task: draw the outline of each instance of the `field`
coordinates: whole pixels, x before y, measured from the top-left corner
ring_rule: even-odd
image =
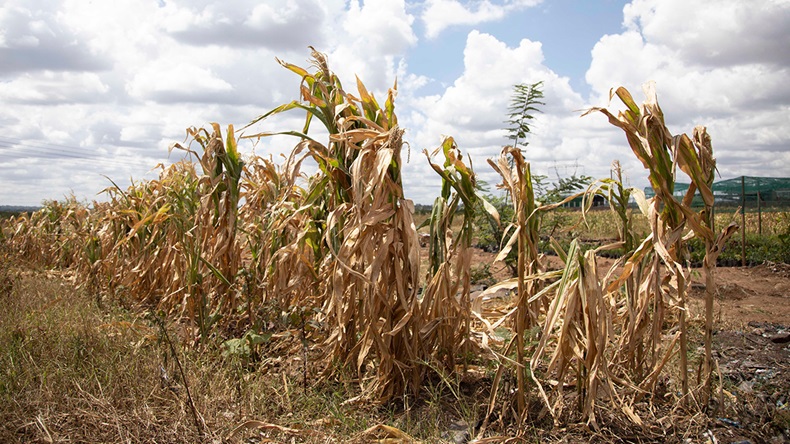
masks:
[[[75,288],[75,274],[30,268],[29,264],[11,263],[3,269],[2,305],[6,314],[0,318],[0,442],[192,442],[200,440],[185,394],[185,385],[168,344],[154,318],[143,309],[120,300],[108,302],[100,309],[84,290]],[[315,368],[307,367],[307,387],[298,332],[272,340],[252,356],[231,355],[215,343],[202,349],[183,348],[178,325],[169,324],[166,330],[176,349],[202,427],[212,439],[233,442],[369,442],[372,436],[393,435],[385,428],[377,429],[378,435],[365,431],[378,425],[392,426],[420,442],[461,442],[460,437],[478,434],[478,423],[486,410],[494,369],[484,363],[470,364],[464,373],[430,381],[419,398],[410,400],[407,409],[397,403],[381,406],[346,402],[357,393],[354,386],[318,381]],[[763,265],[749,268],[727,267],[717,269],[716,328],[714,347],[722,379],[716,381],[717,409],[706,416],[692,416],[659,399],[655,423],[619,428],[616,423],[596,434],[567,416],[556,429],[550,420],[538,420],[521,427],[494,422],[488,426],[490,436],[521,436],[520,442],[688,442],[708,442],[711,432],[719,442],[785,442],[790,421],[786,404],[790,398],[790,351],[787,343],[774,343],[790,332],[790,268],[786,265]],[[703,296],[698,284],[694,284],[690,303],[693,351],[702,345]],[[489,264],[495,255],[475,249],[475,265]]]
[[[298,99],[255,118],[247,127],[264,125],[272,114],[297,111],[306,116],[302,129],[267,130],[241,137],[233,126],[187,129],[191,144],[170,147],[188,152],[190,159],[159,168],[159,178],[106,188],[104,200],[87,204],[73,198],[45,203],[36,212],[0,220],[0,298],[6,313],[0,320],[0,440],[12,442],[349,442],[550,442],[555,441],[696,442],[785,440],[788,436],[786,319],[787,265],[790,260],[790,222],[785,212],[764,213],[761,235],[754,232],[752,213],[744,224],[737,214],[716,207],[712,186],[717,168],[711,138],[702,126],[690,134],[671,135],[650,83],[640,106],[623,87],[613,91],[625,109],[593,108],[586,112],[622,129],[630,151],[642,164],[654,195],[623,185],[618,161],[612,163],[611,177],[571,187],[572,192],[544,193],[522,149],[508,145],[487,165],[501,177],[500,196],[485,195],[466,156],[451,136],[423,155],[442,186],[428,214],[417,214],[403,187],[403,133],[394,110],[395,87],[388,91],[383,107],[357,78],[355,96],[342,86],[322,54],[313,51],[312,71],[281,61],[283,66],[303,79]],[[295,147],[279,160],[240,155],[239,143],[275,134],[294,136]],[[680,181],[691,183],[682,196],[673,192]],[[753,268],[722,268],[743,260]],[[595,202],[608,202],[608,209],[595,210]],[[747,230],[742,250],[737,232]]]

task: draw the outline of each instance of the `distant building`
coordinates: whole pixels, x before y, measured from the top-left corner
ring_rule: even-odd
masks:
[[[592,204],[590,208],[603,208],[608,207],[608,203],[606,199],[600,195],[594,195]],[[583,201],[583,197],[580,196],[575,198],[568,202],[562,205],[562,208],[581,208]]]

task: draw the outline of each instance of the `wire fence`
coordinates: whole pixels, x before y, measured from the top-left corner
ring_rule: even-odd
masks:
[[[776,228],[777,213],[786,213],[790,210],[790,178],[757,177],[751,176],[741,176],[735,178],[714,182],[712,189],[715,200],[714,211],[720,214],[725,213],[736,213],[740,214],[741,238],[740,244],[742,265],[746,266],[746,234],[755,234],[761,237],[765,235],[780,235],[780,241],[785,242],[787,217],[782,214],[784,223],[779,223],[784,227]],[[688,190],[689,184],[675,183],[674,196],[681,200]],[[697,192],[692,202],[693,207],[703,207],[703,201]],[[646,187],[645,192],[647,197],[652,197],[654,193],[651,187]]]
[[[790,207],[790,178],[740,176],[735,178],[713,182],[712,190],[714,194],[716,207],[740,207],[747,211],[756,211],[762,209],[775,209],[783,211]],[[689,188],[689,184],[681,183],[676,183],[674,193],[677,198],[682,198]],[[692,202],[693,206],[704,206],[698,193]],[[646,187],[645,192],[648,197],[652,197],[654,193],[651,187]]]

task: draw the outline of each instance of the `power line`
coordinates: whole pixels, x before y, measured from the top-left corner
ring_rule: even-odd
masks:
[[[143,159],[129,159],[125,161],[115,159],[95,158],[56,155],[51,153],[35,154],[8,153],[0,156],[0,165],[10,163],[11,161],[22,160],[26,161],[37,160],[50,162],[57,161],[70,164],[78,163],[88,166],[92,164],[101,167],[111,168],[118,167],[127,167],[152,169],[156,166],[156,162],[150,162]]]
[[[0,142],[8,146],[17,147],[17,146],[43,149],[55,153],[62,153],[83,156],[91,156],[97,153],[98,148],[90,148],[50,143],[46,142],[22,140],[0,136]]]
[[[35,141],[17,138],[9,136],[0,136],[0,141],[5,141],[9,143],[22,144],[36,144],[43,145],[51,147],[56,147],[70,149],[79,151],[81,150],[85,150],[85,147],[71,145],[67,145],[49,142]]]
[[[67,145],[44,142],[34,142],[3,136],[0,140],[0,146],[13,150],[4,152],[0,157],[0,161],[9,159],[59,159],[79,161],[97,162],[109,166],[129,166],[130,163],[134,164],[145,165],[152,169],[157,165],[150,160],[163,160],[154,158],[143,159],[132,155],[128,156],[108,158],[97,155],[97,150]],[[14,150],[16,148],[23,148],[20,150]]]

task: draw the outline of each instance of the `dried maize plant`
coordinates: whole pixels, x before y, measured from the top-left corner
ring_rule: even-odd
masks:
[[[63,201],[49,201],[39,210],[30,215],[23,214],[13,220],[8,241],[9,247],[35,264],[47,267],[71,268],[80,276],[84,277],[85,286],[90,292],[96,293],[98,301],[99,284],[96,280],[100,263],[100,253],[97,246],[98,239],[94,236],[96,229],[96,211],[79,202],[72,196]],[[94,206],[100,205],[94,202]]]
[[[21,216],[16,219],[16,226],[11,241],[12,248],[28,260],[40,266],[68,268],[76,264],[82,249],[80,235],[84,219],[87,217],[87,209],[72,196],[63,201],[46,201],[42,208],[27,216]]]
[[[0,245],[2,248],[2,253],[7,253],[9,247],[8,243],[10,234],[13,230],[12,229],[15,219],[13,216],[9,218],[4,218],[0,219]]]
[[[673,351],[675,342],[679,342],[680,383],[683,396],[689,394],[688,379],[686,317],[686,297],[690,270],[684,266],[688,254],[685,240],[692,234],[704,239],[714,262],[723,242],[733,233],[734,227],[728,227],[718,236],[714,236],[710,214],[713,204],[712,183],[715,171],[715,164],[709,138],[703,127],[695,128],[693,141],[686,135],[672,136],[664,123],[664,116],[658,104],[653,82],[643,86],[647,99],[641,107],[636,105],[629,92],[621,87],[614,92],[627,107],[616,116],[604,109],[595,107],[586,113],[598,111],[606,115],[611,123],[624,131],[633,152],[649,172],[649,180],[656,196],[639,204],[650,222],[652,232],[625,263],[623,273],[607,288],[614,292],[635,273],[639,287],[636,308],[637,318],[633,322],[644,344],[645,360],[637,358],[632,373],[646,376],[638,382],[641,390],[652,391],[662,369]],[[664,352],[660,352],[668,307],[674,310],[677,320],[678,332]],[[682,200],[678,201],[673,195],[678,167],[690,177],[692,183]],[[698,190],[706,206],[701,213],[695,213],[691,208],[691,201]],[[713,288],[712,270],[709,264],[706,270],[709,287]],[[712,294],[710,294],[710,319],[706,312],[706,325],[712,323]],[[709,379],[710,361],[706,356],[705,370]],[[662,277],[662,264],[666,267],[667,275]],[[631,345],[626,353],[631,353],[635,346]]]
[[[30,216],[30,231],[32,243],[31,247],[35,250],[32,257],[35,262],[46,267],[57,267],[64,262],[63,251],[64,242],[67,235],[63,222],[65,214],[68,212],[68,205],[64,202],[52,200],[45,202],[42,208],[34,212]]]
[[[649,341],[650,359],[648,368],[652,369],[663,362],[659,357],[659,349],[662,341],[663,327],[667,309],[672,307],[678,323],[681,392],[685,396],[688,392],[686,318],[686,295],[689,272],[683,265],[686,251],[683,236],[686,225],[683,205],[673,197],[676,172],[673,153],[673,137],[665,126],[663,113],[658,105],[652,84],[647,84],[645,90],[647,99],[642,107],[637,106],[628,91],[621,87],[614,91],[627,107],[615,117],[605,109],[594,108],[587,112],[599,111],[608,116],[610,123],[623,129],[633,151],[649,172],[649,180],[656,194],[647,204],[652,233],[626,264],[633,267],[649,253],[656,252],[651,264],[640,285],[640,297],[653,301],[652,313],[653,317]],[[643,312],[647,315],[649,303],[643,303]],[[618,285],[627,278],[627,272],[617,281]],[[662,277],[662,263],[666,266],[667,274]]]
[[[653,233],[633,249],[624,251],[623,255],[612,264],[603,281],[612,306],[612,325],[616,328],[610,335],[612,339],[608,359],[611,375],[618,380],[631,403],[642,399],[645,394],[653,392],[663,369],[675,351],[680,332],[667,337],[667,304],[664,300],[670,290],[669,286],[662,278],[661,258],[655,251],[653,244]],[[617,207],[625,192],[632,195],[650,222],[654,233],[662,232],[658,200],[647,201],[640,189],[622,190],[620,183],[609,183],[617,192],[612,195],[611,205]],[[622,404],[622,410],[631,417],[630,403]],[[622,241],[607,247],[618,248],[628,241]],[[635,424],[640,420],[632,415]],[[621,265],[623,270],[615,276]],[[621,225],[619,229],[623,230],[625,225]]]
[[[212,122],[212,133],[203,128],[189,128],[186,133],[201,146],[203,153],[199,154],[177,143],[171,145],[171,149],[178,148],[187,151],[197,157],[203,173],[197,182],[198,203],[192,228],[186,231],[187,236],[182,240],[187,263],[186,292],[188,296],[186,307],[191,317],[196,320],[201,339],[206,340],[212,326],[223,316],[236,313],[238,289],[235,284],[240,265],[241,251],[236,239],[240,195],[241,191],[240,184],[244,163],[239,154],[233,126],[229,125],[224,140],[219,124]]]
[[[370,138],[358,145],[359,153],[352,166],[353,202],[335,209],[328,216],[326,238],[329,245],[334,227],[340,230],[339,220],[345,218],[342,228],[343,244],[331,253],[334,258],[322,271],[331,283],[326,289],[328,298],[324,306],[328,323],[334,327],[327,342],[334,350],[334,356],[343,357],[347,364],[354,364],[362,381],[363,374],[375,368],[376,378],[368,389],[374,391],[380,401],[403,395],[409,387],[414,393],[419,389],[421,369],[415,363],[423,359],[419,343],[419,302],[417,296],[419,284],[419,257],[416,231],[412,217],[414,209],[412,203],[404,199],[400,171],[401,164],[402,130],[395,126],[377,135],[371,133]],[[347,143],[355,144],[348,135]]]
[[[14,253],[10,241],[10,236],[13,232],[15,217],[7,218],[0,218],[0,258],[2,258],[2,263],[0,263],[0,294],[7,290],[10,291],[14,285],[8,274],[8,269],[11,263],[10,258]]]
[[[32,262],[36,262],[37,258],[33,256],[39,253],[36,249],[33,241],[31,221],[29,213],[22,213],[3,221],[3,228],[6,247],[12,253]]]
[[[314,74],[294,65],[280,62],[288,69],[302,77],[301,100],[285,104],[254,120],[258,122],[271,115],[292,109],[302,109],[308,113],[302,132],[285,132],[300,138],[297,150],[306,150],[318,165],[318,173],[309,180],[304,202],[311,217],[303,230],[317,234],[302,239],[307,244],[318,238],[320,243],[313,245],[322,315],[319,321],[329,329],[326,341],[328,359],[355,368],[365,395],[375,395],[377,400],[385,400],[419,388],[421,371],[414,363],[419,357],[419,339],[415,327],[418,315],[418,243],[412,217],[413,207],[403,196],[401,170],[402,133],[394,113],[394,90],[390,90],[383,109],[357,78],[358,98],[344,91],[338,78],[330,72],[324,55],[313,50]],[[329,134],[329,142],[324,146],[306,134],[313,119],[319,120]],[[261,133],[246,137],[263,137],[271,133]]]
[[[90,210],[85,204],[78,202],[74,196],[70,196],[63,204],[65,205],[67,210],[60,221],[62,237],[58,246],[60,250],[60,263],[59,267],[66,268],[73,268],[78,267],[83,258],[84,244],[84,240],[87,236],[90,229],[88,226],[90,214]]]
[[[565,387],[574,386],[583,421],[597,430],[596,410],[598,400],[608,398],[612,410],[621,411],[636,424],[642,423],[632,408],[634,396],[642,393],[633,380],[635,359],[623,361],[624,350],[635,344],[634,348],[642,349],[645,322],[640,322],[645,316],[633,274],[625,281],[624,288],[607,286],[623,262],[634,256],[636,238],[632,230],[628,204],[631,196],[636,196],[639,202],[644,203],[644,195],[640,190],[623,187],[618,163],[614,163],[614,178],[595,181],[583,195],[584,211],[588,211],[594,195],[603,195],[609,200],[611,209],[620,219],[618,242],[582,253],[577,240],[573,240],[567,252],[554,242],[553,248],[565,263],[561,278],[543,289],[553,295],[542,326],[539,343],[530,361],[533,381],[555,421],[562,414],[566,400]],[[612,265],[603,277],[599,277],[596,260],[598,251],[621,248],[625,251],[621,258]],[[548,392],[541,380],[555,381]]]
[[[542,291],[553,295],[543,323],[539,342],[530,361],[531,376],[542,398],[555,420],[561,416],[567,399],[564,387],[575,387],[576,397],[583,420],[597,430],[596,410],[599,400],[608,398],[612,410],[620,411],[638,425],[641,421],[632,408],[634,398],[644,392],[633,382],[636,360],[623,361],[624,350],[634,344],[641,351],[646,322],[640,322],[645,315],[638,291],[628,289],[628,281],[623,287],[608,285],[623,262],[643,252],[634,253],[634,236],[630,229],[630,218],[627,205],[631,195],[640,195],[639,190],[624,188],[619,180],[607,179],[594,182],[584,195],[585,206],[589,206],[593,195],[602,194],[609,198],[612,209],[621,219],[619,242],[582,253],[577,240],[573,240],[567,252],[554,242],[553,248],[565,263],[560,280],[545,287]],[[623,256],[610,267],[603,277],[599,277],[596,259],[599,251],[615,248],[626,248]],[[546,393],[546,380],[556,381]]]
[[[703,271],[705,278],[705,322],[704,343],[705,351],[698,381],[702,383],[702,395],[701,404],[706,406],[711,395],[712,351],[713,311],[713,302],[715,291],[715,269],[717,259],[727,241],[739,227],[733,222],[716,235],[713,216],[714,198],[712,189],[716,168],[716,164],[710,138],[705,127],[694,127],[691,140],[685,134],[675,139],[678,167],[691,178],[691,183],[683,202],[688,207],[695,194],[694,189],[698,190],[704,204],[703,209],[698,213],[688,211],[684,212],[695,235],[705,242],[705,254],[703,262]]]
[[[583,419],[597,431],[596,404],[599,398],[608,397],[613,409],[622,411],[638,424],[641,420],[634,414],[628,402],[620,395],[623,391],[633,393],[636,389],[631,383],[614,372],[611,363],[614,314],[612,296],[606,292],[605,283],[615,269],[611,269],[603,280],[599,279],[596,261],[597,250],[580,251],[578,240],[574,239],[566,253],[557,246],[554,247],[566,263],[560,279],[545,289],[552,289],[555,295],[547,311],[540,340],[531,359],[532,378],[541,396],[555,419],[561,416],[566,399],[563,392],[566,385],[575,386],[577,398]],[[549,397],[537,376],[538,371],[544,380],[555,380]],[[543,358],[548,356],[548,364]]]
[[[303,205],[305,190],[296,184],[301,175],[300,167],[305,155],[298,150],[294,150],[280,169],[271,160],[255,157],[251,158],[245,168],[242,186],[245,202],[240,213],[240,228],[246,237],[245,279],[248,321],[250,326],[256,325],[256,313],[263,304],[272,307],[277,314],[290,311],[292,307],[316,305],[303,298],[312,294],[311,289],[317,287],[318,277],[316,273],[315,258],[318,254],[314,249],[321,241],[309,208]]]
[[[150,280],[162,264],[151,257],[150,252],[152,243],[149,238],[150,230],[146,225],[150,226],[158,209],[154,206],[153,189],[144,182],[133,183],[125,190],[113,182],[111,186],[102,191],[109,197],[108,206],[104,222],[103,237],[112,245],[112,249],[106,253],[103,261],[113,272],[108,285],[111,294],[116,294],[120,289],[135,302],[142,302],[153,305],[159,303],[165,293],[154,293]],[[146,205],[151,205],[150,209],[154,210],[154,214],[149,214]],[[151,264],[152,268],[148,268],[146,264]]]
[[[609,209],[616,217],[619,222],[618,229],[618,239],[624,252],[624,256],[629,256],[633,251],[637,243],[636,235],[633,230],[633,225],[629,205],[632,195],[640,202],[644,201],[644,197],[638,197],[637,195],[645,196],[638,188],[626,187],[623,184],[621,164],[616,160],[612,163],[611,178],[597,180],[590,185],[583,195],[583,218],[589,212],[593,204],[593,196],[599,195],[604,197],[609,204]]]
[[[81,279],[81,286],[90,294],[95,296],[97,304],[101,305],[102,297],[111,276],[111,272],[104,264],[105,251],[110,251],[114,245],[108,244],[106,236],[102,238],[101,233],[104,227],[103,223],[105,212],[108,207],[108,203],[94,201],[83,219],[82,228],[79,236],[82,241],[81,256],[76,264],[76,270]]]
[[[622,366],[635,372],[633,376],[637,381],[644,377],[644,340],[645,330],[649,325],[649,320],[646,316],[649,305],[645,305],[638,292],[642,277],[641,273],[648,268],[650,259],[643,259],[632,273],[624,280],[621,295],[623,299],[617,301],[620,311],[617,324],[623,331],[619,336],[618,355]],[[637,245],[637,237],[633,230],[630,203],[632,196],[639,205],[647,213],[645,193],[636,188],[624,187],[622,179],[622,173],[619,161],[614,161],[612,168],[612,177],[598,180],[589,186],[583,197],[583,214],[585,218],[593,203],[593,197],[597,195],[603,196],[609,203],[609,208],[618,221],[618,242],[610,247],[620,248],[623,253],[611,268],[617,268],[630,259],[634,253]]]
[[[109,286],[112,293],[122,290],[134,301],[161,308],[169,312],[176,310],[183,300],[187,277],[185,272],[187,259],[184,253],[184,239],[188,238],[188,232],[193,228],[197,202],[197,176],[191,163],[179,162],[166,167],[162,166],[158,179],[131,184],[125,191],[116,185],[105,190],[110,197],[109,207],[105,213],[104,227],[101,231],[114,246],[105,257],[106,264],[114,273]]]
[[[430,266],[421,303],[423,321],[427,323],[421,330],[422,345],[433,361],[442,364],[445,370],[454,371],[457,353],[471,351],[470,325],[471,321],[470,281],[471,253],[474,215],[477,207],[482,205],[498,223],[500,219],[495,208],[477,194],[473,169],[464,163],[462,156],[452,137],[445,137],[441,146],[432,153],[433,157],[441,150],[446,161],[441,166],[432,162],[428,150],[424,151],[430,165],[442,178],[441,194],[434,202],[431,218],[427,222],[430,228],[429,257]],[[453,233],[451,228],[459,207],[463,208],[462,219],[458,233]]]
[[[556,204],[542,205],[536,201],[533,188],[534,184],[529,162],[525,160],[521,150],[507,145],[502,151],[497,161],[489,160],[489,164],[502,176],[503,182],[498,187],[505,189],[510,196],[514,211],[515,219],[504,231],[503,240],[505,244],[495,261],[503,261],[515,245],[518,253],[518,266],[516,306],[510,313],[515,317],[513,338],[506,349],[506,354],[511,352],[514,343],[516,348],[516,377],[517,383],[516,400],[519,416],[526,412],[526,392],[527,354],[525,336],[530,329],[538,325],[542,314],[548,306],[549,299],[544,289],[545,267],[541,263],[538,250],[540,221],[540,213],[554,209],[575,197],[571,196]],[[500,366],[500,375],[505,366]]]
[[[45,229],[49,224],[44,223],[45,219],[42,215],[37,214],[39,210],[30,214],[24,213],[14,218],[14,223],[12,232],[9,238],[9,244],[13,251],[32,264],[39,266],[48,266],[54,262],[54,245],[49,243],[49,238],[54,236],[47,235]]]

